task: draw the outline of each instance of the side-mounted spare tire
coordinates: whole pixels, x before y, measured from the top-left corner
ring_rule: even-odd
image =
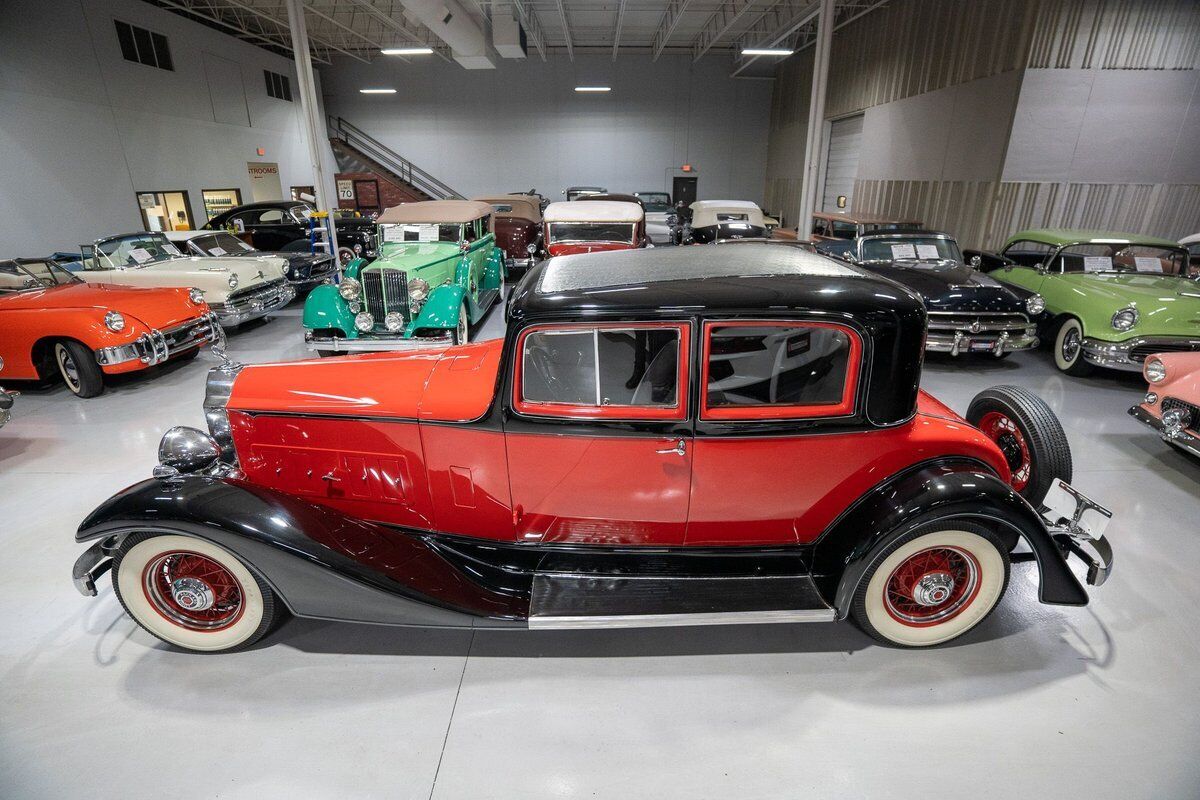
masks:
[[[1043,400],[1022,387],[1005,385],[989,388],[979,393],[971,402],[965,418],[996,443],[1007,459],[1012,475],[1009,483],[1019,494],[1036,507],[1044,498],[1055,478],[1068,482],[1072,479],[1072,457],[1067,437],[1056,415]]]

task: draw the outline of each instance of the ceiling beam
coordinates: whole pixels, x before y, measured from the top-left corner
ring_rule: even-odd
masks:
[[[615,25],[613,46],[612,53],[612,59],[614,62],[617,58],[623,21],[626,5],[626,0],[619,0]]]
[[[546,61],[546,47],[540,23],[532,8],[526,8],[521,0],[511,0],[526,33],[527,39],[532,42],[538,51],[542,60]]]
[[[796,43],[790,48],[795,52],[799,52],[814,44],[816,40],[816,11],[811,17],[788,29],[777,33],[774,37],[760,43],[744,42],[745,46],[768,48],[781,46],[796,33]],[[890,0],[875,0],[871,2],[862,0],[836,6],[834,10],[834,32],[865,15],[887,4]],[[745,57],[744,62],[735,61],[738,65],[730,77],[735,77],[759,57]]]
[[[776,47],[798,30],[809,24],[814,25],[820,8],[820,4],[804,0],[786,0],[769,9],[742,35],[738,52],[735,56],[735,68],[730,77],[735,77],[757,60],[759,56],[740,56],[740,50],[747,48],[771,48]]]
[[[282,30],[290,30],[287,20],[281,20],[262,11],[237,0],[224,0],[227,2],[265,20],[272,22]],[[316,43],[328,49],[334,50],[350,57],[365,64],[369,65],[370,61],[327,40],[309,33],[308,36],[310,43]]]
[[[653,60],[657,60],[683,16],[691,0],[668,0],[667,6],[658,27],[653,35]],[[622,1],[622,11],[625,5]]]
[[[574,56],[572,40],[563,0],[556,0],[557,7],[563,29],[563,33],[569,58],[573,63]]]
[[[399,34],[410,42],[433,49],[435,54],[447,62],[451,61],[443,42],[434,35],[429,30],[424,28],[415,30],[394,17],[394,4],[388,3],[389,11],[385,11],[376,6],[372,0],[348,0],[390,30]]]
[[[750,10],[756,0],[731,0],[722,5],[709,19],[693,41],[692,46],[694,61],[698,61],[718,41]]]
[[[235,21],[231,22],[209,11],[215,11],[215,7],[210,3],[193,2],[189,0],[156,0],[166,6],[200,18],[227,29],[241,37],[245,37],[250,40],[280,48],[294,55],[290,40],[272,36],[264,29],[250,30],[240,15],[234,14]],[[314,54],[313,59],[325,64],[331,63],[328,59]]]

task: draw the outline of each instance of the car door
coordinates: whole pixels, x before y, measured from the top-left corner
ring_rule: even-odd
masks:
[[[849,431],[837,424],[855,413],[863,348],[861,333],[847,326],[821,320],[708,320],[701,331],[699,378],[700,396],[693,454],[688,527],[685,538],[687,546],[782,545],[812,542],[846,505],[839,488],[864,479],[879,480],[863,467],[870,462],[872,432]]]
[[[688,359],[692,326],[686,322],[535,324],[517,334],[506,398],[512,412],[504,423],[515,532],[518,541],[613,545],[682,545],[685,536],[691,479],[692,439],[688,415]]]

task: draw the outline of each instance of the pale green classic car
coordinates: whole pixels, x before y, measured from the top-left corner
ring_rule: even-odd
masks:
[[[339,284],[319,285],[309,294],[304,307],[303,321],[307,346],[324,356],[348,352],[403,350],[467,343],[471,326],[479,322],[492,304],[501,297],[507,276],[503,253],[496,247],[492,224],[493,209],[490,204],[472,201],[443,200],[408,203],[385,210],[376,221],[377,259],[369,264],[358,258],[349,264]]]
[[[1085,375],[1097,366],[1138,372],[1149,354],[1200,350],[1200,283],[1188,276],[1188,254],[1184,247],[1167,239],[1116,232],[1062,229],[1038,229],[1019,232],[1008,240],[998,255],[977,252],[968,256],[969,261],[1002,282],[1026,288],[1044,296],[1046,306],[1040,322],[1045,339],[1052,342],[1056,366],[1070,375]]]

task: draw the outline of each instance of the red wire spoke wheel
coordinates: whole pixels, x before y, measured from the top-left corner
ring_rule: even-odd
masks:
[[[1006,590],[1009,574],[1008,546],[990,529],[974,521],[956,518],[930,522],[883,542],[871,556],[855,591],[849,611],[861,629],[884,643],[905,647],[926,647],[947,643],[975,627],[994,610]]]
[[[1032,471],[1032,460],[1029,447],[1021,431],[1009,416],[999,411],[990,411],[983,416],[978,425],[981,431],[996,443],[1005,457],[1011,471],[1010,484],[1019,492],[1027,487]]]
[[[132,534],[123,541],[113,561],[113,587],[121,604],[138,625],[156,637],[178,647],[197,652],[226,652],[247,647],[267,633],[278,616],[273,593],[265,583],[233,554],[215,543],[189,536],[146,532]]]

